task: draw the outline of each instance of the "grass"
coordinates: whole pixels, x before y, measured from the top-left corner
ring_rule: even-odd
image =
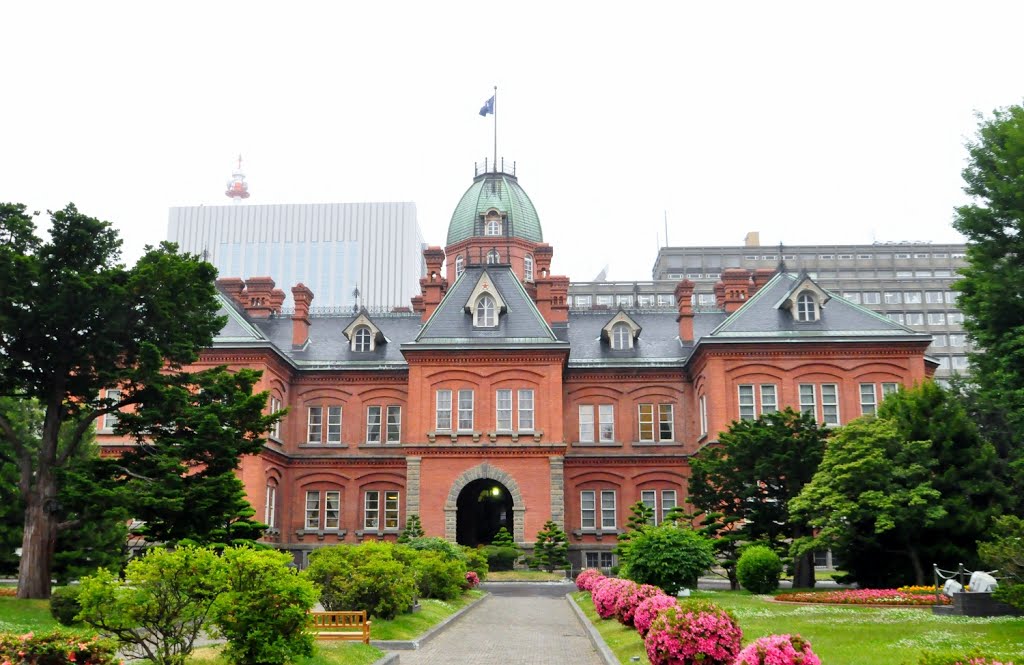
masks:
[[[294,665],[369,665],[384,656],[385,652],[375,647],[356,642],[321,642],[316,645],[314,655],[294,661]],[[227,661],[219,656],[220,647],[205,647],[195,650],[187,662],[196,664],[211,665],[227,665]]]
[[[633,657],[638,657],[640,663],[649,663],[643,643],[636,629],[625,626],[615,619],[607,620],[602,620],[597,614],[589,592],[574,592],[572,596],[584,613],[600,634],[609,648],[616,657],[620,663],[631,663]]]
[[[0,600],[0,632],[20,633],[22,634],[31,631],[54,629],[60,627],[57,621],[50,615],[48,600],[26,600],[3,596]]]
[[[421,609],[417,612],[400,615],[392,620],[385,620],[373,619],[371,626],[371,639],[378,640],[410,640],[415,639],[440,622],[460,609],[483,595],[478,589],[465,592],[462,597],[453,601],[444,601],[433,599],[424,599],[420,600]]]
[[[563,571],[549,573],[544,571],[526,570],[513,570],[511,571],[493,571],[489,572],[485,581],[562,581],[567,579]]]
[[[771,634],[798,633],[810,641],[816,654],[828,665],[914,665],[924,650],[968,650],[977,647],[987,654],[1004,660],[1016,658],[1020,665],[1020,654],[1024,653],[1024,617],[1006,617],[984,618],[936,616],[928,609],[899,608],[885,609],[822,605],[802,606],[775,604],[763,596],[754,596],[746,592],[715,592],[699,591],[691,597],[708,599],[734,613],[743,631],[745,645],[759,637]],[[639,636],[635,631],[625,629],[615,620],[602,621],[597,617],[587,592],[573,595],[603,636],[606,631],[619,643],[617,647],[605,638],[622,663],[629,663],[631,656],[640,655],[640,663],[647,662]]]

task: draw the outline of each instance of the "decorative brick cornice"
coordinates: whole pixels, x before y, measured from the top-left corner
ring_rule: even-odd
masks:
[[[551,351],[537,351],[525,350],[478,352],[468,351],[463,347],[454,347],[448,350],[427,350],[405,349],[408,365],[474,365],[485,363],[491,366],[499,365],[528,366],[537,366],[563,363],[570,349]]]
[[[673,384],[685,380],[685,371],[681,368],[677,370],[667,371],[662,368],[647,370],[641,368],[629,367],[618,371],[614,370],[604,369],[599,372],[590,370],[567,370],[563,379],[563,384],[585,384],[592,385],[597,382],[632,380],[646,384],[656,381]]]
[[[304,385],[329,384],[358,384],[365,386],[369,383],[371,388],[381,384],[392,384],[407,387],[408,383],[408,369],[392,369],[372,371],[361,370],[357,372],[348,370],[343,373],[327,373],[321,369],[301,371],[293,382],[293,388]]]
[[[565,461],[565,467],[587,466],[597,463],[607,466],[663,466],[668,462],[676,462],[680,464],[687,464],[691,454],[686,454],[675,453],[662,455],[637,455],[633,454],[615,455],[588,455],[566,454]]]
[[[545,445],[508,447],[502,446],[449,446],[428,445],[420,447],[412,446],[403,446],[403,451],[410,456],[429,457],[497,457],[547,458],[552,454],[564,454],[566,448],[565,444],[551,445]]]

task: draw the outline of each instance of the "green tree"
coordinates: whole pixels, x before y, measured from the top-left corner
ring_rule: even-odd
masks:
[[[553,520],[547,520],[541,531],[537,533],[533,554],[535,567],[551,572],[555,569],[569,568],[568,551],[568,536]]]
[[[993,518],[1004,513],[1010,504],[1007,487],[999,476],[1000,466],[994,447],[980,437],[977,426],[969,416],[961,397],[929,380],[917,386],[889,395],[879,408],[878,417],[894,422],[901,439],[909,441],[931,441],[929,455],[933,462],[931,484],[940,493],[945,515],[929,527],[921,530],[918,536],[918,545],[923,559],[927,562],[967,563],[970,568],[977,568],[976,543],[987,534]]]
[[[425,534],[418,514],[412,514],[407,517],[406,523],[404,528],[397,540],[401,543],[407,543],[413,539],[422,538]]]
[[[960,292],[958,304],[966,316],[965,327],[976,344],[976,351],[970,355],[971,377],[983,433],[995,444],[1000,457],[1010,464],[1014,477],[1013,486],[1024,487],[1024,299],[1020,298],[1024,290],[1024,222],[1024,106],[1014,105],[995,111],[991,117],[980,117],[976,137],[968,144],[969,162],[963,173],[966,193],[973,199],[972,203],[957,208],[953,226],[967,238],[967,265],[960,271],[962,278],[954,285]],[[1024,511],[1024,500],[1018,492],[1016,511]]]
[[[991,537],[985,541],[978,543],[978,554],[985,565],[998,570],[1000,575],[1004,578],[994,595],[998,599],[1013,605],[1019,609],[1024,610],[1024,519],[1009,515],[996,518]]]
[[[714,564],[713,546],[709,540],[698,534],[692,528],[676,526],[670,522],[635,533],[630,542],[626,561],[620,559],[622,576],[641,584],[650,584],[661,588],[671,595],[681,587],[696,588],[698,578]]]
[[[179,254],[172,243],[149,249],[131,269],[121,264],[119,236],[110,223],[80,214],[73,204],[52,214],[47,241],[36,236],[34,218],[20,204],[0,204],[0,345],[0,395],[37,400],[43,413],[36,447],[19,434],[14,424],[0,413],[0,451],[18,467],[18,489],[25,507],[18,595],[23,598],[44,598],[49,595],[52,561],[59,533],[73,526],[59,514],[60,476],[80,451],[96,418],[158,397],[161,388],[182,380],[194,386],[195,382],[177,371],[198,358],[199,350],[208,346],[223,323],[216,315],[218,310],[213,265]],[[65,445],[60,444],[61,428],[71,423]]]
[[[855,420],[837,430],[830,440],[819,470],[789,506],[794,517],[820,530],[815,537],[806,536],[794,542],[794,553],[798,555],[825,547],[831,547],[839,553],[845,565],[863,585],[872,572],[858,567],[858,557],[880,534],[889,534],[894,544],[888,556],[906,556],[918,584],[925,583],[925,572],[919,545],[920,534],[945,516],[940,494],[931,483],[933,460],[930,454],[930,441],[905,441],[893,421],[868,417]]]
[[[811,530],[806,519],[791,515],[788,506],[815,474],[822,459],[828,432],[815,421],[813,415],[787,410],[765,414],[755,420],[735,421],[720,438],[720,445],[705,448],[691,462],[690,500],[711,522],[715,536],[728,539],[719,549],[731,556],[739,540],[768,542],[776,550],[787,552],[788,542],[808,536]],[[815,581],[812,554],[806,550],[793,561],[794,587],[812,587]]]

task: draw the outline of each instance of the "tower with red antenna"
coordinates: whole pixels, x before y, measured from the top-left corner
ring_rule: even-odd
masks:
[[[248,185],[245,181],[245,176],[241,169],[242,159],[241,153],[238,158],[238,166],[232,173],[232,178],[228,182],[225,194],[236,203],[249,197]]]

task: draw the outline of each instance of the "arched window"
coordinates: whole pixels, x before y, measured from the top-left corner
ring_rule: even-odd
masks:
[[[631,333],[630,328],[624,321],[613,325],[611,338],[612,348],[616,350],[624,350],[630,348],[631,344]]]
[[[807,322],[817,320],[816,311],[816,302],[811,294],[806,292],[800,294],[797,299],[797,320]]]
[[[524,277],[525,281],[532,282],[534,278],[534,273],[533,258],[531,254],[527,254],[524,259]]]
[[[497,327],[497,317],[496,304],[494,298],[485,294],[478,299],[475,310],[475,316],[474,325],[481,327]]]
[[[464,257],[461,255],[457,255],[455,262],[455,275],[457,280],[460,277],[464,270]]]
[[[486,264],[497,264],[499,260],[499,255],[497,249],[493,249],[488,252],[486,259]]]
[[[360,326],[355,332],[353,344],[353,350],[357,352],[365,352],[371,350],[371,332],[368,326]]]
[[[498,236],[502,235],[502,221],[499,215],[495,212],[490,212],[485,220],[484,231],[484,236]]]

